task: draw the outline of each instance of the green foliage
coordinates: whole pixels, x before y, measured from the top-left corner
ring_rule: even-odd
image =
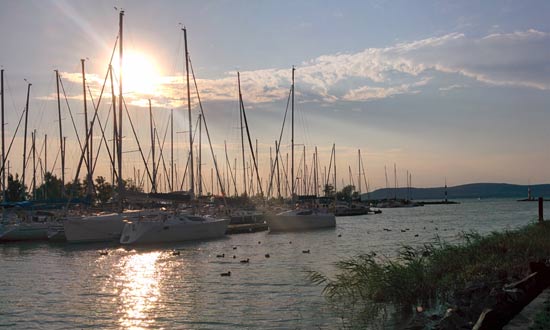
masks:
[[[95,181],[96,181],[96,197],[98,202],[101,203],[106,203],[112,198],[114,193],[114,189],[111,183],[107,182],[105,178],[102,176],[98,176]]]
[[[325,184],[323,190],[325,198],[326,197],[330,197],[334,196],[334,192],[335,190],[333,185],[329,184]]]
[[[56,199],[62,198],[62,184],[61,180],[51,173],[47,171],[44,176],[44,183],[39,186],[36,190],[36,194],[37,195],[33,196],[35,200]]]
[[[362,319],[374,319],[380,316],[387,306],[398,309],[409,309],[418,305],[427,306],[433,301],[444,301],[456,291],[464,288],[466,283],[474,281],[497,284],[522,278],[529,273],[529,261],[545,258],[550,254],[550,223],[530,225],[520,230],[495,233],[485,236],[474,233],[465,233],[460,244],[453,245],[437,239],[432,243],[417,247],[403,246],[399,251],[397,258],[378,257],[375,253],[366,253],[336,263],[337,274],[332,279],[318,272],[310,272],[309,277],[314,283],[324,285],[324,293],[329,300],[341,306],[347,306],[350,311],[359,311]]]
[[[354,192],[357,196],[357,194],[355,191],[355,186],[351,185],[346,185],[348,186],[343,187],[341,191],[337,192],[337,200],[351,202],[354,194]]]
[[[14,202],[22,201],[27,199],[27,187],[23,185],[17,173],[15,178],[10,174],[7,181],[7,186],[6,197],[7,201]]]

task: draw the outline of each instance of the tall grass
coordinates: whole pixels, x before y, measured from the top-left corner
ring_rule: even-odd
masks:
[[[327,298],[342,310],[346,310],[354,315],[347,315],[350,319],[373,320],[386,315],[388,306],[394,310],[409,311],[415,306],[427,306],[436,301],[445,302],[456,292],[464,288],[468,282],[481,282],[493,286],[498,286],[525,276],[529,271],[529,261],[539,260],[550,256],[550,223],[530,224],[522,229],[512,231],[496,232],[483,236],[476,233],[464,233],[459,244],[450,244],[437,239],[433,242],[419,247],[404,246],[399,249],[397,258],[380,257],[373,253],[366,253],[335,263],[337,274],[332,279],[316,271],[309,273],[310,280],[325,287],[323,291]]]

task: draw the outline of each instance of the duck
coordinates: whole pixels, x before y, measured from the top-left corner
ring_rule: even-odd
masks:
[[[228,272],[222,273],[219,275],[223,277],[227,277],[231,276],[231,272],[229,270]]]
[[[242,260],[241,259],[240,263],[249,263],[249,258],[246,259]]]
[[[265,254],[265,258],[270,258],[270,254]]]
[[[238,248],[235,246],[234,245],[233,250],[236,250]]]
[[[224,258],[225,256],[225,254],[217,254],[216,257],[219,258]]]
[[[342,237],[342,234],[338,234],[338,237]]]
[[[98,253],[102,256],[108,255],[110,253],[107,251],[101,251]]]
[[[180,251],[174,251],[173,250],[172,255],[176,256],[180,255]]]
[[[303,250],[302,253],[307,254],[311,253],[310,252],[309,248],[308,250]]]

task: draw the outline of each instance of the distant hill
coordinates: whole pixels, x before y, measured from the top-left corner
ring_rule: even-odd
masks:
[[[541,197],[550,197],[550,184],[543,184],[527,186],[528,185],[518,185],[502,183],[475,183],[471,184],[461,185],[447,188],[448,196],[448,200],[456,199],[479,198],[527,198],[528,188],[531,187],[531,194],[534,198]],[[433,188],[411,188],[411,197],[415,200],[419,200],[436,199],[443,200],[445,187],[435,187]],[[368,198],[375,199],[394,198],[397,192],[397,198],[403,199],[407,198],[407,188],[383,188],[370,193]],[[363,194],[363,199],[367,199],[367,194]]]

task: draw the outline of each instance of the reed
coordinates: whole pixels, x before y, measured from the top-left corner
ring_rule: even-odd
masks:
[[[338,305],[341,310],[351,311],[353,319],[372,320],[387,314],[389,306],[393,311],[411,311],[418,306],[444,305],[458,291],[463,289],[470,283],[480,282],[496,287],[521,278],[529,273],[529,262],[548,258],[550,254],[550,223],[529,224],[520,229],[482,235],[472,232],[463,234],[459,243],[451,244],[436,238],[433,242],[419,246],[402,246],[394,258],[379,256],[372,252],[362,254],[336,263],[336,275],[331,278],[319,272],[313,271],[309,272],[309,277],[312,282],[324,286],[323,292],[328,300]]]

